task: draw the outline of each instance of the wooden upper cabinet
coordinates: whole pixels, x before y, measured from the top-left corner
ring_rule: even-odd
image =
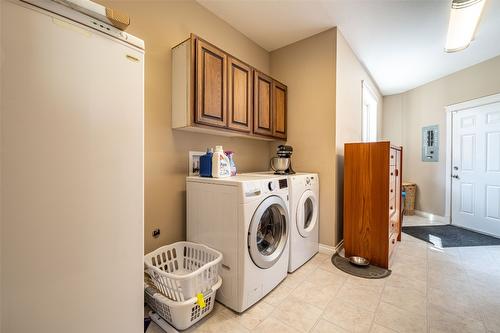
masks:
[[[255,71],[254,78],[254,126],[253,131],[257,134],[269,136],[273,136],[273,105],[272,101],[273,89],[273,79],[260,72]]]
[[[252,68],[232,57],[229,57],[228,64],[228,127],[235,130],[250,133],[252,130],[253,93],[252,84]]]
[[[286,139],[286,126],[287,104],[287,87],[284,85],[276,81],[273,81],[273,135],[274,137]]]
[[[196,44],[196,105],[195,122],[201,124],[213,126],[226,127],[227,123],[227,106],[226,102],[227,86],[227,57],[224,52],[201,40],[197,39]]]
[[[172,128],[229,136],[253,136],[268,140],[277,139],[286,140],[287,106],[287,87],[197,36],[193,34],[189,38],[172,48],[172,82],[171,87],[172,105]]]

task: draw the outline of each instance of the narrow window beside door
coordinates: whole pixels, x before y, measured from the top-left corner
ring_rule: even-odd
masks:
[[[372,142],[377,141],[377,98],[367,84],[362,80],[362,138],[363,142]]]

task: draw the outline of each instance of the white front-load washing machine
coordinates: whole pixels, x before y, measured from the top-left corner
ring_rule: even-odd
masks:
[[[287,275],[289,256],[289,233],[290,229],[288,195],[288,180],[286,176],[241,176],[225,178],[187,177],[187,240],[205,244],[221,252],[223,256],[220,274],[223,282],[216,296],[217,300],[237,312],[242,312],[258,301],[279,284]]]

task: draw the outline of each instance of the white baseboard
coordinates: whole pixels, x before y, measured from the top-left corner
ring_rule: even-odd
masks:
[[[329,245],[321,244],[320,242],[319,247],[319,253],[327,254],[328,255],[332,255],[339,251],[343,246],[343,239],[337,246],[333,247]]]
[[[415,210],[415,215],[426,218],[433,222],[446,223],[450,223],[450,221],[449,217],[443,216],[438,215],[422,211],[418,210]]]
[[[334,247],[327,245],[323,244],[319,244],[319,253],[327,254],[328,255],[332,255],[336,252]]]

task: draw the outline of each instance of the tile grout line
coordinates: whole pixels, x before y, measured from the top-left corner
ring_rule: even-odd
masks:
[[[427,332],[430,332],[431,328],[430,312],[429,291],[430,284],[429,281],[429,267],[430,263],[429,258],[429,248],[430,247],[426,246],[426,261],[427,259],[426,266],[426,275],[425,279],[426,283],[426,320]]]
[[[316,320],[314,324],[308,331],[309,332],[313,331],[316,326],[317,326],[319,322],[322,318],[324,312],[326,308],[326,307],[323,309],[321,309],[321,312],[319,316]],[[328,261],[330,258],[331,257],[327,256],[328,259],[324,260],[324,262]],[[316,269],[316,270],[320,269],[321,262]],[[335,296],[338,292],[338,289],[335,294]],[[327,306],[328,308],[328,303]]]
[[[273,311],[271,311],[265,319],[265,320],[271,317],[278,309],[281,304],[277,306],[270,304],[274,307]],[[287,327],[289,327],[295,330],[296,331],[300,332],[300,331],[288,325],[289,324],[284,322],[280,319],[275,316],[273,318],[281,323]],[[300,287],[300,283],[302,283],[306,280],[304,279],[294,288],[290,288],[292,289],[289,294],[285,297],[285,299],[291,296],[293,292],[294,291],[298,288]],[[312,269],[311,273],[315,272],[319,268],[319,264],[317,265],[313,265],[316,266]],[[317,321],[316,321],[312,328],[307,332],[314,328],[317,323]],[[299,269],[303,267],[306,264],[302,265]]]
[[[346,282],[348,277],[347,276],[336,291],[331,300],[324,309],[322,309],[320,316],[319,316],[314,325],[309,331],[310,332],[317,326],[320,320],[324,320],[329,323],[335,326],[335,327],[339,327],[343,330],[346,330],[338,325],[338,324],[330,322],[330,321],[323,317],[324,314],[329,305],[334,302],[337,295],[340,291]],[[328,257],[330,258],[324,261],[331,261],[331,257]],[[333,263],[330,262],[330,263],[333,267]],[[322,269],[319,267],[318,265],[318,269]],[[326,270],[322,270],[327,272],[329,272]]]
[[[317,322],[322,319],[335,326],[338,327],[342,328],[342,330],[347,330],[342,327],[341,327],[336,323],[334,323],[323,317],[324,314],[326,310],[331,303],[335,302],[335,298],[342,288],[347,281],[347,278],[343,281],[341,285],[337,290],[334,295],[333,298],[322,311],[319,318]],[[316,322],[315,327],[317,324]]]
[[[319,321],[323,319],[323,315],[326,310],[326,309],[330,303],[328,303],[326,307],[324,309],[320,309],[321,311],[320,315],[319,316],[316,320],[314,324],[308,331],[309,332],[313,331],[317,325],[318,325]],[[319,263],[315,270],[321,270],[325,272],[329,272],[326,270],[324,270],[320,267],[324,262],[331,261],[331,257],[329,256],[327,256],[327,257],[323,262]],[[333,297],[334,299],[335,297],[345,282],[345,280],[339,288],[338,288]],[[330,301],[332,302],[335,300],[333,299]],[[334,325],[337,326],[338,328],[338,325]]]
[[[464,261],[463,263],[462,253],[459,247],[459,255],[460,265],[465,271],[467,279],[467,283],[469,284],[472,291],[474,293],[473,287],[471,282],[472,282],[470,275],[469,270],[464,267]],[[482,309],[481,311],[480,309],[479,313],[481,320],[481,322],[485,331],[485,332],[489,332],[488,327],[486,323],[485,316]],[[483,296],[481,295],[479,297],[482,301]],[[475,300],[474,303],[476,303]]]
[[[387,280],[384,282],[382,290],[379,296],[379,299],[376,307],[375,308],[371,324],[370,323],[370,327],[369,332],[371,332],[373,327],[375,323],[376,316],[381,304],[383,295],[384,294],[387,283]],[[387,278],[389,277],[388,275]]]

